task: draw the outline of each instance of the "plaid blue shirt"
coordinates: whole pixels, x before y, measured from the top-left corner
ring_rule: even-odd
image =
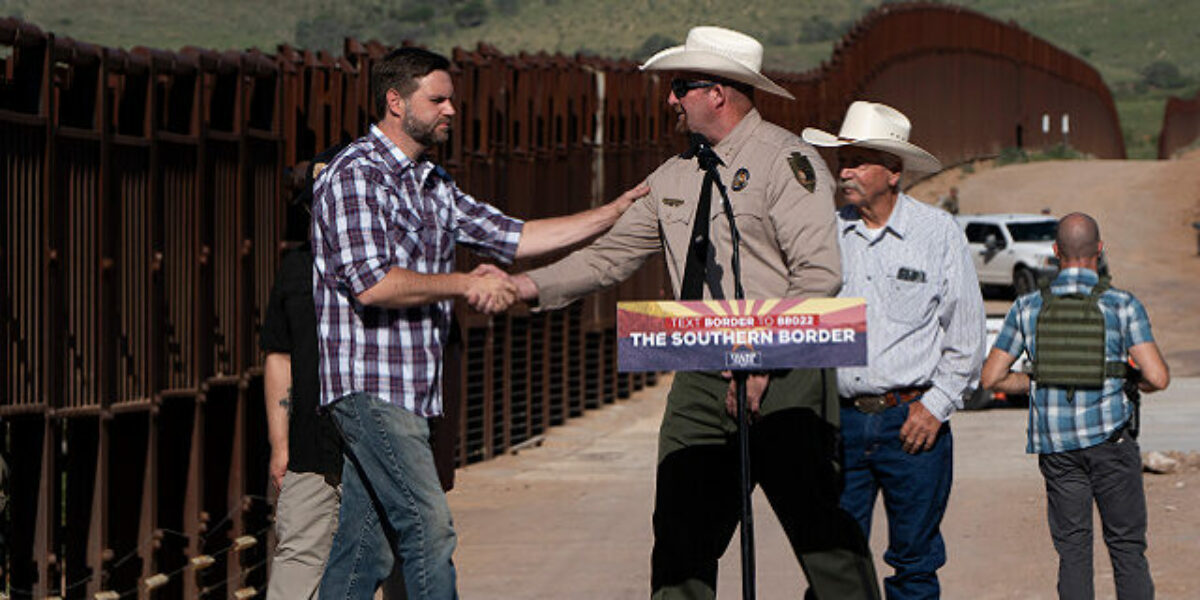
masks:
[[[453,303],[449,300],[403,309],[389,309],[364,306],[356,300],[357,295],[376,285],[393,266],[424,274],[452,273],[457,243],[489,257],[509,264],[515,255],[523,224],[462,192],[442,168],[425,159],[411,160],[374,125],[369,134],[351,144],[324,169],[315,183],[311,230],[314,254],[314,296],[320,344],[321,405],[327,405],[351,393],[366,392],[425,417],[442,414],[441,385],[442,349],[448,335]]]
[[[1065,388],[1036,386],[1036,382],[1031,384],[1027,452],[1040,454],[1055,453],[1086,448],[1102,443],[1132,416],[1133,407],[1122,391],[1122,378],[1108,378],[1100,390],[1077,389],[1071,401]],[[1106,361],[1126,362],[1129,347],[1153,341],[1149,319],[1143,305],[1129,292],[1111,288],[1100,295],[1099,304],[1106,323]],[[1027,351],[1032,361],[1036,358],[1036,320],[1044,302],[1039,291],[1019,297],[1009,312],[993,347],[1014,356]],[[1076,293],[1088,295],[1099,280],[1095,271],[1078,268],[1062,270],[1051,285],[1051,292],[1056,295]]]

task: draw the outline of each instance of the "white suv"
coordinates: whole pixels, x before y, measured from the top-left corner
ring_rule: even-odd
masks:
[[[982,285],[1012,287],[1018,296],[1037,289],[1039,278],[1051,278],[1058,270],[1057,260],[1054,256],[1052,247],[1055,239],[1058,221],[1052,216],[1028,214],[981,214],[977,215],[957,215],[956,219],[965,232],[979,280]]]

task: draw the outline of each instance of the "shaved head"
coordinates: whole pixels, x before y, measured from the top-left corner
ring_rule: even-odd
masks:
[[[1100,237],[1098,225],[1094,219],[1087,214],[1076,212],[1063,217],[1059,222],[1056,238],[1056,243],[1060,258],[1066,261],[1072,261],[1092,259],[1098,257],[1100,250]]]

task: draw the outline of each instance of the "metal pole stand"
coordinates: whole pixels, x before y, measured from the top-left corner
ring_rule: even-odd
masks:
[[[743,600],[752,600],[756,599],[755,582],[755,554],[753,530],[752,499],[753,481],[751,470],[750,453],[749,415],[747,404],[747,388],[748,372],[743,370],[734,370],[734,378],[736,386],[742,509],[740,525]],[[745,294],[742,283],[740,257],[740,235],[729,198],[725,187],[721,181],[715,163],[710,166],[713,176],[713,183],[721,194],[723,211],[729,224],[732,244],[731,267],[735,290],[735,300],[745,300]]]
[[[751,476],[749,437],[749,419],[747,403],[747,385],[748,373],[744,371],[733,371],[736,384],[738,431],[740,452],[741,502],[742,509],[740,527],[741,550],[742,600],[754,600],[756,596],[755,583],[756,572],[752,504],[753,482]]]

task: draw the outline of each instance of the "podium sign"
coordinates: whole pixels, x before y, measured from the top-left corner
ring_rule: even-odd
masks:
[[[733,369],[758,370],[858,366],[867,363],[866,304],[864,298],[817,298],[795,299],[629,302],[619,302],[617,309],[618,346],[618,370],[624,372],[649,371],[711,371]]]

